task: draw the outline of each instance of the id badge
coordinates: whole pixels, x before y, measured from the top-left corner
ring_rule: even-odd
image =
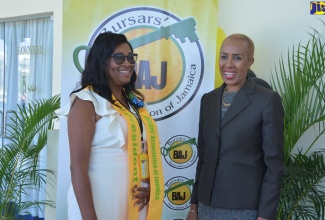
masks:
[[[149,178],[149,174],[148,159],[148,154],[142,153],[139,155],[140,161],[140,167],[141,175],[141,179],[144,180]]]

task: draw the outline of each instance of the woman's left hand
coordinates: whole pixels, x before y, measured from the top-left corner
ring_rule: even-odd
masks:
[[[140,212],[149,202],[150,194],[150,188],[149,186],[147,187],[135,187],[133,190],[132,194],[133,200],[136,200],[134,204],[136,206],[140,206],[139,209]],[[148,181],[143,181],[146,182]]]

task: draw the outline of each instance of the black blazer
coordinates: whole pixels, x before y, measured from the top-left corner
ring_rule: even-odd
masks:
[[[208,206],[230,209],[238,209],[257,210],[259,216],[269,219],[275,219],[277,206],[279,201],[284,162],[283,141],[283,108],[280,96],[275,92],[258,85],[248,76],[247,79],[228,109],[223,119],[221,121],[221,99],[225,84],[218,88],[202,96],[201,102],[198,141],[198,160],[195,181],[192,192],[191,203],[196,204],[200,202]]]

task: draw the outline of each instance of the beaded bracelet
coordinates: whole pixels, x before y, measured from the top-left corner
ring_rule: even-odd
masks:
[[[197,211],[193,209],[190,209],[189,212],[197,213]]]

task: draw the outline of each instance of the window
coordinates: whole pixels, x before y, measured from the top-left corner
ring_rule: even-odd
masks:
[[[52,72],[53,50],[53,24],[52,17],[49,15],[44,17],[31,18],[23,20],[0,21],[0,126],[0,131],[1,143],[0,147],[7,143],[6,132],[10,123],[10,114],[18,108],[17,105],[24,107],[26,103],[45,98],[50,98],[52,95]],[[31,189],[28,196],[35,200],[45,200],[45,192],[39,192]],[[33,217],[37,216],[43,219],[44,215],[38,208],[26,210],[31,213]],[[45,167],[46,163],[46,148],[41,154],[41,166]]]

